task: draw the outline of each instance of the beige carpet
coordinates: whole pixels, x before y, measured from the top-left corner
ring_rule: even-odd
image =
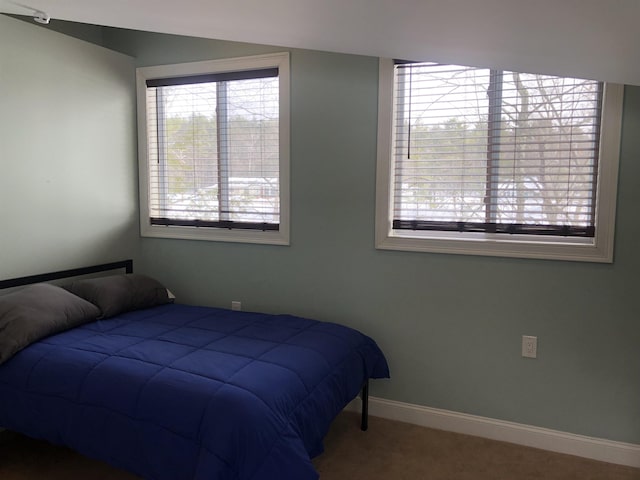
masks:
[[[591,480],[640,480],[640,469],[619,466],[480,438],[421,427],[370,416],[369,429],[366,433],[358,430],[359,415],[344,412],[334,423],[325,441],[325,453],[314,461],[322,480],[415,480],[419,479],[438,480],[566,480],[570,479]]]
[[[327,451],[314,461],[322,480],[492,480],[528,479],[561,480],[573,479],[588,480],[640,480],[640,469],[619,466],[468,436],[439,431],[372,417],[368,432],[359,431],[359,415],[352,413],[343,413],[335,421],[325,443]],[[85,458],[69,450],[6,431],[0,434],[0,480],[136,480],[134,476],[99,462]]]

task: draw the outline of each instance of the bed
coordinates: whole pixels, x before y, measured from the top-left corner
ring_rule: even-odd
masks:
[[[323,451],[322,441],[336,415],[361,392],[363,431],[367,428],[368,379],[389,377],[386,359],[374,341],[358,331],[340,325],[287,315],[272,315],[174,303],[165,288],[153,279],[132,273],[132,261],[127,261],[0,281],[0,288],[13,288],[0,300],[0,427],[59,444],[151,480],[203,479],[212,480],[310,480],[319,478],[310,460]],[[42,283],[97,272],[109,272],[103,277],[74,280],[63,287]],[[39,333],[23,333],[28,322],[38,324]],[[13,339],[2,338],[14,328]],[[15,344],[18,337],[26,346]]]

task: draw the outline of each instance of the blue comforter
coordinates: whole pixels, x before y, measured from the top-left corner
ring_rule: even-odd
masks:
[[[389,376],[385,358],[372,339],[347,327],[284,315],[270,315],[182,305],[165,305],[93,322],[32,344],[0,367],[0,426],[70,447],[82,453],[153,480],[203,479],[302,480],[319,478],[309,459],[322,452],[322,440],[334,418],[358,393],[366,379]]]

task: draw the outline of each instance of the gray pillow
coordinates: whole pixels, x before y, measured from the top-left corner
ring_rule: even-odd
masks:
[[[75,281],[64,288],[95,305],[101,310],[101,318],[108,318],[118,314],[133,310],[141,309],[172,302],[165,287],[154,279],[141,274],[128,274],[124,275],[116,275]]]
[[[14,354],[36,341],[48,336],[97,319],[100,314],[99,309],[94,305],[74,295],[59,287],[48,284],[34,284],[15,292],[0,296],[0,364],[11,358]]]

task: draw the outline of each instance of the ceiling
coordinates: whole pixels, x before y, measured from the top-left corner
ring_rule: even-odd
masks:
[[[0,0],[0,12],[28,15],[32,12],[20,3],[47,13],[51,18],[99,25],[253,43],[366,55],[467,64],[598,79],[613,82],[640,85],[640,0],[178,0],[26,0],[22,1]]]

